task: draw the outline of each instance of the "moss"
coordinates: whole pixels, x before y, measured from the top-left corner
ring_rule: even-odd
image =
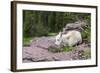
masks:
[[[55,53],[59,52],[63,52],[63,49],[61,48],[49,47],[48,51]]]
[[[70,46],[66,46],[63,48],[65,52],[67,52],[72,51],[74,47]]]
[[[57,48],[53,47],[49,47],[48,51],[55,53],[60,52],[67,52],[72,51],[74,47],[69,46],[71,47],[67,46],[64,46],[66,47]]]

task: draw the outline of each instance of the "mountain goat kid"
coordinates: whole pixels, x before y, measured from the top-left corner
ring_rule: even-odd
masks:
[[[69,46],[73,46],[78,44],[82,42],[82,37],[80,32],[75,30],[70,30],[72,31],[69,31],[65,34],[61,33],[63,32],[59,32],[59,33],[56,37],[56,39],[55,44],[58,45]]]

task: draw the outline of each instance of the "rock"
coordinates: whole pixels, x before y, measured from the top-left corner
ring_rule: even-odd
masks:
[[[54,37],[40,37],[42,38],[34,39],[36,40],[32,42],[31,45],[31,46],[35,46],[40,48],[47,49],[52,45],[54,45],[55,39]]]
[[[80,21],[80,20],[73,23],[70,23],[66,24],[66,25],[63,29],[64,34],[65,33],[70,30],[74,30],[83,31],[84,30],[83,27],[87,25],[87,21],[84,20]]]
[[[23,63],[36,62],[52,61],[58,61],[73,60],[79,60],[88,59],[91,57],[82,54],[81,51],[87,51],[89,48],[89,52],[91,50],[90,46],[84,43],[83,43],[79,45],[74,47],[72,51],[66,52],[68,51],[64,51],[60,48],[63,46],[58,46],[54,44],[55,38],[54,40],[54,35],[53,37],[51,36],[49,37],[42,37],[34,39],[29,47],[23,47],[22,51]],[[54,50],[54,52],[48,50],[51,46],[52,50]],[[58,52],[55,52],[56,51]]]

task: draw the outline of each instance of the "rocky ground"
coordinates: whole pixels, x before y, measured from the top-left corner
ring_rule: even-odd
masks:
[[[35,62],[50,61],[56,61],[71,60],[79,60],[90,59],[91,57],[91,53],[90,52],[91,50],[89,45],[83,42],[83,43],[74,47],[72,51],[66,52],[68,51],[59,52],[55,52],[55,53],[48,50],[49,47],[51,46],[55,46],[54,41],[55,43],[55,41],[54,37],[41,37],[39,38],[34,38],[30,44],[29,46],[24,46],[22,50],[23,61],[24,63],[31,62]]]

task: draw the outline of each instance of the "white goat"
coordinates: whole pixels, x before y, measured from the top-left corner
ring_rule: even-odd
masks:
[[[82,42],[81,32],[80,34],[80,32],[75,30],[70,30],[72,31],[68,31],[66,34],[62,34],[62,32],[58,32],[60,33],[56,36],[56,40],[55,44],[57,45],[61,45],[61,44],[65,46],[73,46],[77,44]]]

